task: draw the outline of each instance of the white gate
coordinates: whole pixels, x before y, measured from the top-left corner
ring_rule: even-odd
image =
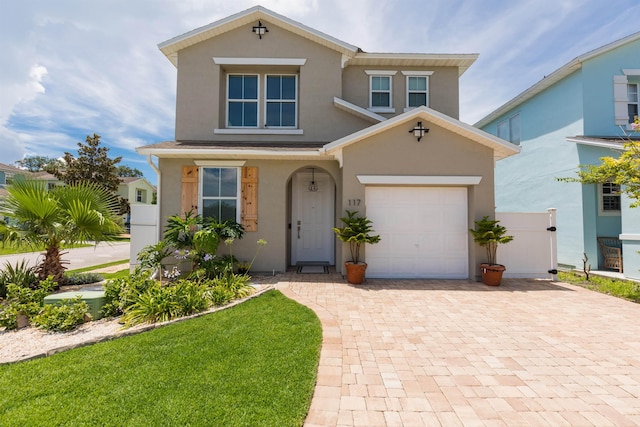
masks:
[[[557,242],[555,229],[556,225],[556,209],[551,208],[545,213],[514,213],[496,212],[496,219],[507,228],[507,235],[514,235],[514,240],[507,244],[499,246],[497,254],[497,262],[507,267],[503,277],[508,278],[541,278],[557,280]]]
[[[146,246],[154,244],[158,242],[158,205],[141,204],[141,205],[131,204],[130,255],[130,269],[133,270],[137,264],[137,254]]]

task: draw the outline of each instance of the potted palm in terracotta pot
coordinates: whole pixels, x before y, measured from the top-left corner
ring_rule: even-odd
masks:
[[[357,216],[359,212],[346,210],[347,217],[340,218],[344,225],[342,228],[333,228],[333,230],[341,241],[349,244],[351,257],[351,261],[345,262],[345,268],[347,272],[347,279],[349,283],[356,284],[361,284],[364,280],[367,264],[360,261],[360,251],[363,244],[374,244],[380,241],[380,235],[373,235],[372,221],[364,216]]]
[[[513,240],[513,236],[506,235],[507,231],[506,227],[499,225],[499,220],[491,220],[487,215],[480,220],[475,221],[475,229],[470,230],[476,243],[485,248],[488,260],[488,263],[482,263],[480,267],[482,274],[482,280],[486,285],[499,286],[503,273],[506,269],[505,265],[498,264],[496,258],[497,248],[499,244],[505,244]]]

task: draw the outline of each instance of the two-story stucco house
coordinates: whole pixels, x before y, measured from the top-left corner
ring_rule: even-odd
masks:
[[[559,182],[556,178],[574,177],[579,164],[600,164],[600,157],[618,157],[630,128],[630,124],[638,114],[638,87],[640,83],[640,33],[636,33],[577,57],[500,107],[478,122],[475,126],[521,146],[522,152],[518,155],[498,162],[496,168],[496,210],[501,211],[537,211],[550,207],[557,207],[558,262],[583,268],[583,253],[586,253],[592,268],[602,267],[602,260],[596,237],[610,236],[621,237],[624,275],[639,279],[640,258],[637,253],[640,245],[640,210],[629,208],[629,201],[620,194],[618,186],[611,183],[589,184]]]
[[[468,231],[475,219],[494,214],[494,161],[518,153],[515,145],[459,121],[458,79],[476,59],[476,54],[435,54],[367,53],[352,45],[258,6],[160,43],[159,49],[177,69],[177,96],[175,140],[137,148],[158,171],[158,199],[161,222],[168,216],[191,211],[223,220],[232,218],[243,224],[247,232],[243,240],[234,244],[234,256],[251,260],[259,237],[269,242],[254,264],[255,270],[280,271],[302,263],[336,264],[339,272],[348,255],[332,231],[347,208],[368,215],[383,241],[365,248],[368,277],[474,278],[484,253],[476,249]]]

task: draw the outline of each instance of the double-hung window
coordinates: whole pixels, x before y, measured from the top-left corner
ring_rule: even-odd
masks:
[[[621,192],[620,185],[610,182],[606,182],[601,184],[600,183],[599,212],[600,215],[619,215],[621,208],[621,198],[620,196]]]
[[[214,218],[219,221],[224,221],[229,220],[240,221],[239,213],[240,176],[240,168],[234,167],[204,167],[202,170],[201,190],[202,198],[202,217]]]
[[[407,108],[412,108],[427,105],[427,100],[428,76],[407,76]]]
[[[143,201],[144,203],[144,190],[140,189],[136,189],[136,202],[142,203]]]
[[[391,89],[391,76],[380,76],[372,75],[370,78],[371,93],[370,94],[370,105],[372,109],[391,108],[392,104]]]
[[[267,127],[288,127],[295,128],[297,124],[296,122],[297,100],[297,76],[293,75],[266,75],[266,115],[265,122]]]
[[[627,83],[627,94],[628,104],[627,104],[629,119],[629,123],[633,123],[638,115],[639,110],[638,109],[638,100],[639,102],[638,93],[638,83]]]
[[[258,95],[259,91],[257,75],[231,74],[228,77],[228,91],[227,95],[228,103],[228,107],[227,114],[229,127],[258,127]]]

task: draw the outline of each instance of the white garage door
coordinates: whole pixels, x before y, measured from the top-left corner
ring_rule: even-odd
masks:
[[[461,279],[468,278],[468,241],[469,237],[467,211],[467,187],[366,187],[366,214],[373,222],[373,227],[376,233],[381,235],[381,240],[378,244],[366,246],[367,277],[376,278],[438,278]]]

